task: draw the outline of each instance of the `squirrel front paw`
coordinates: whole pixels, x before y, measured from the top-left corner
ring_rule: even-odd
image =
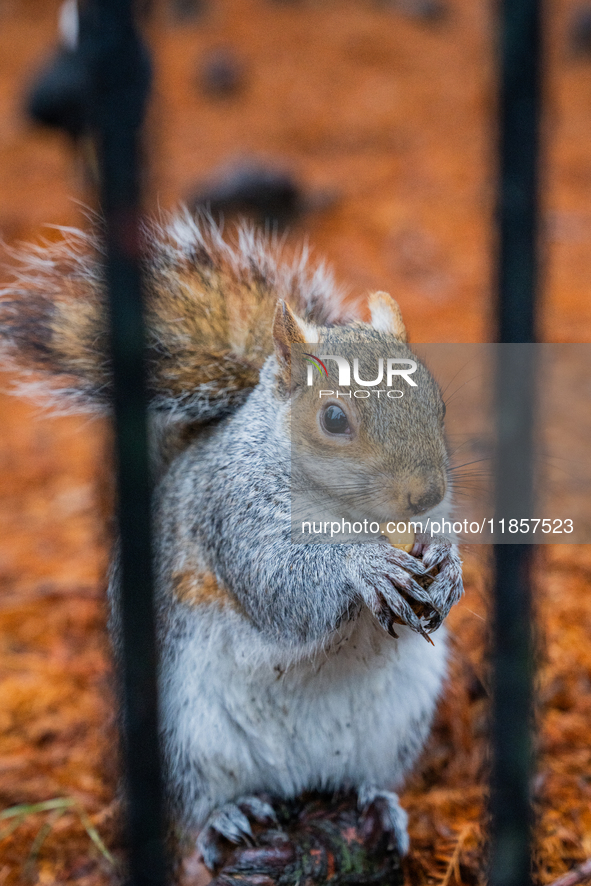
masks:
[[[426,574],[435,573],[435,578],[429,586],[428,590],[435,612],[428,621],[429,630],[434,630],[440,626],[454,604],[459,601],[463,593],[463,582],[461,560],[457,545],[441,541],[437,541],[425,546],[422,553],[422,561]]]
[[[372,785],[365,785],[358,792],[358,804],[360,809],[364,814],[364,830],[369,831],[376,826],[375,818],[380,831],[388,836],[388,850],[396,849],[401,856],[407,855],[409,848],[408,823],[408,816],[406,812],[400,805],[398,794],[389,791],[381,790]]]
[[[365,603],[384,629],[393,637],[398,637],[394,625],[404,624],[427,637],[421,615],[416,614],[415,609],[433,611],[432,595],[416,580],[426,575],[425,565],[420,559],[390,545],[382,542],[376,544],[358,545],[352,554],[348,566],[351,581]]]
[[[453,604],[459,600],[463,592],[461,562],[457,546],[446,542],[437,541],[427,545],[422,545],[412,554],[382,543],[361,546],[352,556],[349,568],[355,586],[366,604],[384,629],[393,637],[397,637],[395,625],[400,624],[406,625],[426,637],[440,626]]]
[[[222,846],[224,839],[234,844],[245,843],[254,845],[254,838],[249,818],[259,824],[268,825],[277,823],[276,813],[271,805],[260,798],[255,796],[245,796],[232,803],[227,803],[212,813],[205,824],[197,839],[197,847],[202,856],[205,866],[214,873],[223,859]]]

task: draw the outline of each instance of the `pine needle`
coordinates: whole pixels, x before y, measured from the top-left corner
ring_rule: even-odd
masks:
[[[458,886],[462,883],[459,866],[462,848],[465,841],[473,826],[468,824],[460,833],[443,879],[440,886],[449,886],[453,875],[457,885]]]

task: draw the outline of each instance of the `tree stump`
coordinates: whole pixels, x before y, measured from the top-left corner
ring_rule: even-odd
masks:
[[[391,845],[391,835],[382,828],[379,807],[371,805],[365,813],[359,811],[355,793],[331,795],[312,793],[290,802],[271,800],[278,817],[278,826],[269,828],[257,826],[253,830],[255,846],[237,846],[228,842],[221,866],[210,886],[319,886],[324,883],[333,886],[403,886],[403,875],[399,853]]]

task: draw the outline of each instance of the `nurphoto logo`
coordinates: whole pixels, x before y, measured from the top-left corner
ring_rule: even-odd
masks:
[[[417,369],[417,362],[411,359],[393,358],[378,358],[376,378],[367,380],[360,377],[359,362],[358,358],[353,358],[353,379],[355,383],[361,386],[362,390],[343,392],[331,390],[323,390],[319,391],[319,397],[327,396],[367,398],[373,393],[379,397],[384,392],[389,399],[398,399],[404,396],[404,390],[393,389],[394,382],[402,380],[412,387],[417,387],[417,383],[410,377]],[[313,386],[315,369],[324,379],[329,379],[328,371],[324,361],[332,360],[337,364],[338,372],[338,387],[351,387],[351,366],[349,360],[343,356],[331,355],[323,355],[317,356],[307,353],[303,353],[304,358],[308,364],[307,369],[307,386]],[[374,388],[384,382],[384,374],[387,390],[380,390],[370,391],[365,388]],[[384,362],[386,366],[384,373]]]

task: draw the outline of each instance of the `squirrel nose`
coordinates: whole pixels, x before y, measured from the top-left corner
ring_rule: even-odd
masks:
[[[420,490],[414,490],[408,493],[407,499],[409,512],[413,515],[419,515],[424,513],[439,503],[443,498],[445,494],[445,484],[442,482],[432,482],[426,489]]]

